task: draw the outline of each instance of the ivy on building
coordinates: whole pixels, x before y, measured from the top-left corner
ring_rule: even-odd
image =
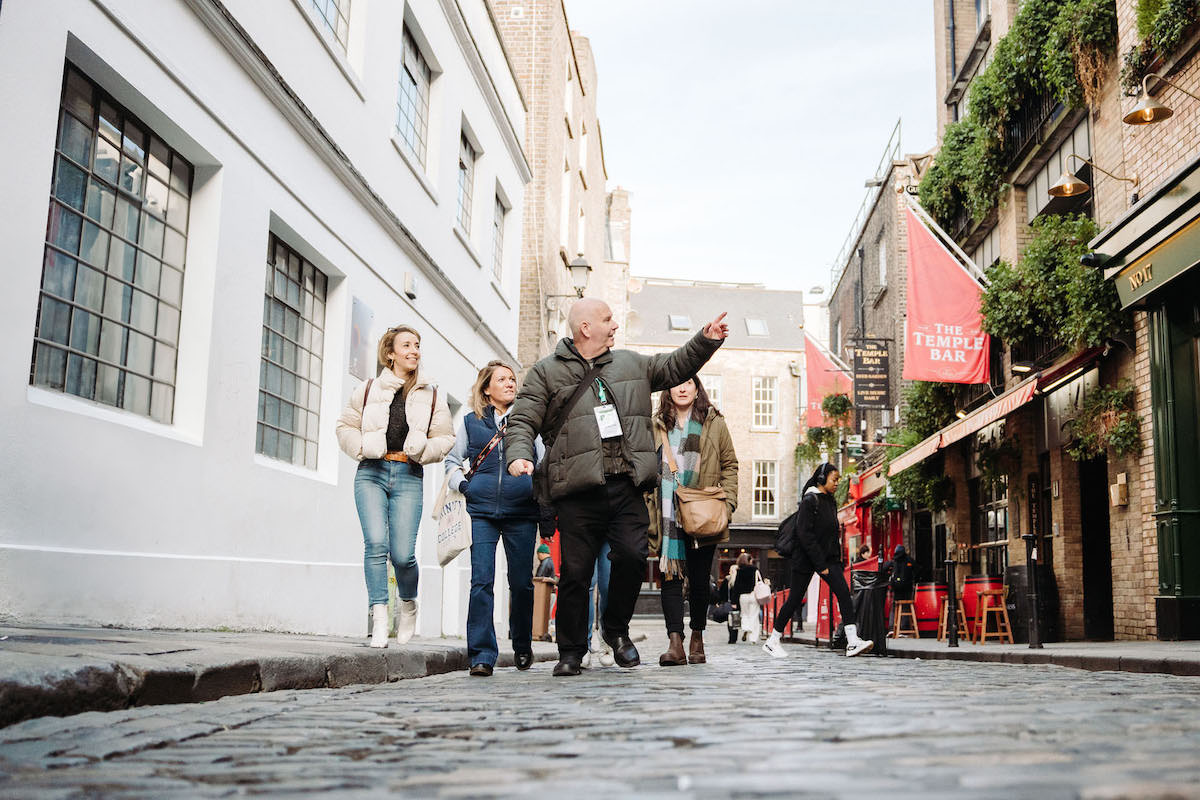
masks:
[[[1176,50],[1194,29],[1200,16],[1200,4],[1195,0],[1137,0],[1137,30],[1139,41],[1124,54],[1120,77],[1122,89],[1127,96],[1136,96],[1140,93],[1142,78],[1151,71],[1156,61],[1164,59]]]
[[[944,228],[951,229],[959,215],[967,212],[972,220],[979,223],[995,208],[1006,183],[1005,131],[1010,128],[1027,104],[1047,93],[1068,107],[1094,105],[1102,85],[1107,61],[1116,52],[1117,26],[1115,0],[1026,0],[1006,35],[997,43],[991,63],[971,83],[967,117],[947,127],[939,154],[918,185],[921,204]]]
[[[1080,257],[1089,251],[1088,243],[1097,233],[1096,223],[1084,215],[1045,215],[1032,222],[1032,239],[1023,250],[1016,266],[1002,260],[988,271],[989,283],[983,294],[981,307],[984,330],[1010,344],[1027,342],[1036,337],[1056,338],[1076,349],[1099,346],[1128,327],[1128,316],[1122,312],[1114,285],[1104,280],[1101,271],[1080,264]]]
[[[995,487],[1007,482],[1020,468],[1021,456],[1018,437],[1014,436],[1001,436],[991,439],[984,439],[978,442],[976,450],[976,466],[983,484]]]
[[[1068,446],[1067,451],[1074,460],[1081,461],[1104,456],[1110,447],[1119,458],[1129,454],[1140,454],[1142,445],[1140,431],[1141,419],[1134,409],[1134,388],[1126,382],[1116,387],[1100,387],[1087,393],[1075,418],[1071,423],[1072,442]]]
[[[916,381],[904,390],[902,426],[892,429],[885,438],[885,442],[894,446],[887,447],[882,471],[887,474],[888,465],[898,456],[935,433],[955,419],[955,389],[952,384]],[[872,502],[873,513],[882,513],[888,510],[889,502],[938,511],[945,509],[953,500],[953,484],[949,477],[925,460],[887,479],[887,490],[879,493]]]

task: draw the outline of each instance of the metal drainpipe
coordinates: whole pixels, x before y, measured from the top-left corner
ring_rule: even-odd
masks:
[[[955,0],[947,0],[948,16],[949,46],[949,74],[952,80],[957,70],[956,43],[956,27],[954,11],[954,4]]]

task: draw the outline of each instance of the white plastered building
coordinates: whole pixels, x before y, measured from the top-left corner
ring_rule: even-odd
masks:
[[[484,0],[9,0],[0,5],[0,139],[5,153],[0,218],[6,284],[0,303],[0,619],[29,622],[363,633],[367,604],[362,569],[362,538],[353,498],[354,463],[338,450],[333,425],[353,386],[375,368],[375,342],[390,325],[408,323],[422,331],[423,371],[450,400],[457,424],[477,369],[494,357],[516,360],[522,195],[531,175],[523,150],[526,106]],[[465,556],[439,569],[430,512],[443,472],[438,464],[425,469],[425,511],[419,538],[421,635],[462,633],[470,571]]]

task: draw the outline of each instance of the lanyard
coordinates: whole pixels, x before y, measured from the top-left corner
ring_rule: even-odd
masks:
[[[603,381],[598,376],[595,380],[595,382],[597,389],[599,400],[601,404],[608,404],[608,395]]]

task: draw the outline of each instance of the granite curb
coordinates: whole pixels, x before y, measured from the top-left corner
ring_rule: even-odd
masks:
[[[368,648],[364,639],[254,632],[162,631],[97,628],[1,626],[0,631],[0,728],[35,717],[71,715],[89,711],[110,711],[139,706],[210,701],[228,696],[293,689],[336,688],[358,684],[377,684],[464,670],[469,666],[464,639],[416,639],[401,647],[393,641],[387,649]],[[536,662],[557,659],[555,646],[538,641],[533,648]],[[512,667],[512,653],[501,653],[496,667]]]

